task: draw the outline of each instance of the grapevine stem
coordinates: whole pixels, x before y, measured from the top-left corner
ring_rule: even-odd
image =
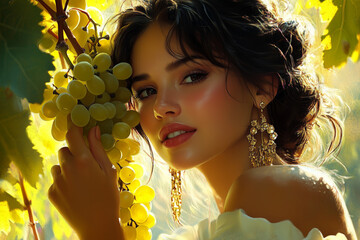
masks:
[[[70,0],[66,0],[64,8],[64,12],[66,12],[69,1]]]
[[[23,177],[20,171],[21,170],[18,170],[19,174],[19,182],[21,189],[21,190],[23,197],[25,208],[28,212],[30,224],[31,228],[32,228],[35,240],[39,240],[39,237],[37,232],[36,227],[33,216],[31,205],[31,201],[29,200],[25,189]]]
[[[74,66],[69,57],[67,53],[68,46],[67,45],[65,42],[66,41],[63,41],[59,43],[58,42],[57,49],[62,56],[65,60],[69,67],[72,69],[74,68]]]
[[[62,69],[66,69],[67,68],[66,65],[65,60],[62,54],[60,53],[62,52],[59,52],[59,56],[62,68]]]
[[[68,48],[68,46],[64,52],[63,48],[61,51],[62,46],[60,45],[67,45],[64,40],[63,32],[65,31],[65,33],[75,50],[78,55],[84,52],[84,51],[79,44],[73,35],[71,31],[65,21],[67,17],[66,13],[62,7],[62,0],[56,0],[56,6],[57,10],[56,15],[56,20],[58,24],[58,40],[57,47],[62,54],[69,65],[70,66],[72,66],[72,62],[70,65],[67,59],[68,58],[66,52]]]
[[[64,30],[69,40],[73,46],[75,50],[78,55],[84,52],[84,51],[78,43],[76,39],[67,25],[65,21],[67,17],[65,13],[66,8],[67,4],[63,10],[62,7],[62,1],[56,0],[56,6],[60,5],[58,6],[56,12],[49,7],[43,0],[37,0],[47,11],[51,16],[53,20],[58,22],[58,34],[60,38],[60,34],[63,35]],[[60,42],[63,40],[63,36],[61,40],[57,41]]]
[[[46,10],[51,16],[53,20],[54,19],[56,18],[56,12],[52,9],[50,9],[52,8],[48,6],[50,5],[48,5],[42,0],[37,0]]]
[[[55,33],[49,28],[48,30],[47,30],[49,34],[53,36],[54,38],[58,39],[58,35]]]
[[[58,23],[58,44],[63,41],[64,41],[63,34],[64,25],[63,23],[67,17],[65,13],[62,8],[62,0],[56,0],[56,19]]]
[[[79,55],[84,52],[84,49],[81,47],[76,39],[67,25],[65,21],[63,21],[64,26],[64,30],[68,38],[75,50],[78,55]]]

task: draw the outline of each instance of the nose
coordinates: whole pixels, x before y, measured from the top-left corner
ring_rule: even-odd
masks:
[[[155,118],[159,120],[169,117],[175,117],[179,115],[181,111],[181,109],[178,101],[176,96],[175,95],[170,93],[171,92],[161,94],[160,96],[159,92],[158,92],[156,101],[153,108]]]

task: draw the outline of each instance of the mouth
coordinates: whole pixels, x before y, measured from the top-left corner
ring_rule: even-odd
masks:
[[[171,139],[183,134],[188,133],[195,132],[196,130],[197,129],[190,131],[179,130],[174,132],[169,133],[162,142],[167,141],[165,140]]]
[[[183,135],[189,133],[196,132],[194,131],[198,130],[192,127],[177,123],[172,123],[164,126],[161,130],[159,134],[159,138],[162,143],[167,140],[171,140],[172,139]]]

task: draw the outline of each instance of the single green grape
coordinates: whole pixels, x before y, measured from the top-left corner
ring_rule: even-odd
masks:
[[[45,52],[50,53],[54,51],[56,47],[56,40],[51,34],[47,33],[45,33],[38,42],[38,46],[41,51]]]
[[[127,208],[120,208],[119,215],[119,216],[121,220],[122,225],[124,225],[128,222],[129,222],[131,218],[131,214],[129,209]]]
[[[117,166],[117,164],[120,160],[122,155],[121,156],[121,152],[118,149],[114,147],[114,148],[110,149],[112,150],[107,151],[107,155],[112,164]]]
[[[152,232],[151,231],[148,227],[144,225],[141,225],[136,228],[137,235],[137,239],[146,240],[151,240],[152,236]]]
[[[107,102],[103,104],[105,105],[104,106],[106,109],[108,114],[107,115],[108,119],[113,119],[115,117],[116,113],[116,107],[113,103]]]
[[[74,66],[73,73],[76,79],[83,81],[88,81],[92,79],[94,75],[94,71],[93,66],[89,63],[85,61],[83,61],[78,63]]]
[[[130,154],[133,155],[137,155],[140,151],[140,143],[137,141],[133,139],[127,138],[129,139],[125,139],[125,140],[128,144],[130,148]]]
[[[123,62],[116,64],[113,68],[113,73],[118,80],[125,80],[129,78],[132,74],[132,68],[130,64],[125,62]]]
[[[65,92],[66,93],[62,93],[57,97],[56,102],[56,104],[58,108],[60,111],[70,113],[73,108],[77,104],[77,100],[71,95],[69,93]]]
[[[71,9],[67,12],[68,18],[65,20],[70,30],[71,30],[75,29],[78,25],[80,20],[80,15],[78,11],[74,9]]]
[[[134,162],[130,163],[129,166],[130,166],[134,169],[135,173],[136,173],[135,178],[139,179],[143,176],[144,172],[143,166],[140,163]]]
[[[149,228],[149,229],[153,227],[153,225],[154,227],[156,223],[156,219],[154,213],[150,212],[149,211],[149,215],[146,221],[143,223],[141,224],[143,225]]]
[[[120,171],[120,176],[121,180],[125,183],[129,183],[133,181],[135,177],[135,172],[131,167],[127,166],[125,167],[123,167]]]
[[[140,187],[141,183],[139,179],[134,179],[131,183],[127,185],[127,186],[129,190],[129,191],[134,192],[135,192],[138,187]]]
[[[87,87],[89,92],[95,95],[99,95],[104,93],[105,89],[105,84],[103,80],[99,77],[95,75],[93,75],[91,79],[86,82]]]
[[[75,125],[79,127],[84,127],[89,123],[90,119],[90,113],[86,108],[84,105],[77,104],[72,110],[71,113],[71,119],[74,124]]]
[[[92,62],[94,69],[96,69],[96,71],[101,73],[107,70],[108,70],[111,65],[111,58],[109,54],[105,53],[100,53],[96,55]]]
[[[122,191],[119,196],[120,198],[120,207],[123,208],[128,208],[133,204],[134,200],[134,194],[128,191]]]
[[[61,131],[58,129],[56,127],[53,121],[52,125],[51,132],[53,138],[57,141],[61,141],[65,140],[66,135],[66,131]]]
[[[87,7],[86,10],[90,15],[91,17],[95,22],[96,23],[100,25],[104,24],[103,23],[103,18],[104,20],[102,13],[98,8],[94,7]]]
[[[112,74],[106,71],[101,73],[100,74],[100,78],[104,81],[105,85],[105,88],[108,93],[115,93],[117,90],[119,86],[119,82],[116,77]]]
[[[144,204],[140,203],[135,203],[131,206],[130,210],[131,216],[133,220],[140,224],[146,221],[149,215],[149,212],[147,208]]]
[[[86,53],[81,53],[76,59],[76,63],[83,62],[84,62],[84,61],[89,63],[92,64],[92,60],[91,56]]]
[[[87,92],[85,85],[78,80],[74,80],[70,81],[67,87],[68,92],[76,99],[81,99],[85,97]]]
[[[77,27],[78,28],[80,28],[85,27],[88,22],[88,18],[86,14],[80,12],[80,18],[79,23]]]
[[[45,102],[42,106],[41,110],[43,115],[48,118],[55,118],[59,110],[56,105],[52,100],[48,100],[50,101]]]
[[[127,158],[130,154],[130,149],[129,144],[124,141],[120,139],[116,142],[115,147],[122,152],[123,158]]]
[[[88,38],[87,39],[88,33],[88,31],[83,29],[83,26],[80,25],[81,21],[82,21],[81,16],[85,14],[81,13],[80,14],[80,21],[77,27],[71,31],[81,47],[84,47],[86,45]],[[76,50],[74,53],[73,51],[75,50],[70,42],[69,43],[69,50],[72,52],[76,55]]]
[[[130,126],[126,123],[122,122],[117,122],[119,123],[115,123],[113,127],[112,134],[113,135],[115,139],[126,139],[130,134],[130,130],[131,130]]]
[[[143,203],[152,201],[153,200],[155,196],[155,192],[154,189],[149,186],[145,185],[144,185],[142,186],[141,186],[136,190],[134,196],[135,194],[136,201],[139,202]]]
[[[107,112],[106,108],[101,104],[95,103],[90,106],[89,110],[91,117],[97,121],[105,121],[103,120],[107,119]]]
[[[68,126],[67,119],[68,113],[60,112],[58,112],[54,121],[56,128],[57,128],[61,131],[66,131],[68,130]]]
[[[112,135],[107,133],[105,133],[101,135],[101,141],[102,145],[106,151],[108,151],[112,149],[114,147],[115,141]]]
[[[137,232],[135,228],[131,226],[123,226],[124,239],[129,240],[136,240],[137,238]]]
[[[61,70],[55,73],[53,78],[54,80],[54,85],[58,88],[66,86],[68,82],[68,79],[67,70]]]
[[[121,120],[126,123],[132,128],[138,125],[140,121],[140,116],[139,112],[132,110],[130,110],[126,112],[125,116],[122,117]]]
[[[97,46],[97,51],[100,52],[104,52],[110,55],[112,51],[110,43],[110,40],[104,39],[100,39]]]

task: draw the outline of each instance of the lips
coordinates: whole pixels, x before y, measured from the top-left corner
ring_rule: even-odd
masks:
[[[159,134],[159,140],[160,138],[161,142],[164,142],[169,134],[176,131],[182,130],[188,132],[192,132],[196,131],[196,129],[192,127],[177,123],[172,123],[164,126],[161,130]]]

